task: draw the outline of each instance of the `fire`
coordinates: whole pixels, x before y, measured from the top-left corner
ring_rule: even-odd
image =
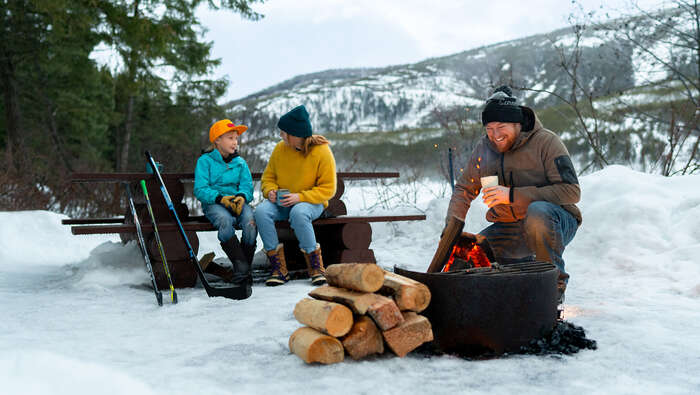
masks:
[[[490,267],[491,264],[487,256],[481,247],[473,241],[469,241],[465,246],[459,241],[453,248],[453,250],[446,264],[443,269],[443,272],[448,272],[454,261],[456,257],[468,262],[471,266],[468,268],[481,267]]]

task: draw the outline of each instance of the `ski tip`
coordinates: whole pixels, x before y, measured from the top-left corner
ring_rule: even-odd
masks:
[[[158,292],[159,293],[156,293],[157,302],[159,306],[162,306],[163,304],[162,293]]]
[[[173,291],[171,296],[172,302],[172,304],[177,304],[178,302],[177,294]]]

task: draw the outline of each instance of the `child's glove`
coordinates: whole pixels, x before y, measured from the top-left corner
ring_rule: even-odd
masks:
[[[242,195],[238,195],[233,198],[232,203],[233,207],[231,207],[231,208],[236,216],[238,216],[241,214],[243,207],[245,203],[245,199]]]
[[[219,203],[225,207],[229,209],[234,210],[234,204],[233,199],[237,196],[230,195],[228,196],[224,196],[220,199]]]
[[[225,196],[221,198],[220,203],[225,207],[231,210],[235,216],[239,216],[245,203],[245,198],[241,195],[234,196],[230,194],[229,196]]]

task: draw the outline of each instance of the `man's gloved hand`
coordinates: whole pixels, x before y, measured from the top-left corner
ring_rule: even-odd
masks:
[[[241,214],[244,205],[246,200],[243,196],[239,195],[238,195],[233,198],[232,202],[232,206],[231,208],[235,215],[238,216]]]

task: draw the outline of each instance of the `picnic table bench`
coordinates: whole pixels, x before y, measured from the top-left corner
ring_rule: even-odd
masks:
[[[372,238],[371,222],[384,222],[426,220],[426,215],[362,216],[348,216],[345,203],[340,199],[345,189],[344,180],[367,180],[399,177],[399,173],[393,172],[374,173],[352,172],[337,172],[337,192],[321,217],[313,222],[316,238],[321,247],[325,265],[356,262],[376,263],[373,250],[369,248]],[[146,181],[160,237],[163,243],[173,282],[176,288],[191,287],[196,283],[197,275],[195,270],[187,260],[189,256],[175,223],[161,193],[155,175],[148,173],[73,173],[70,178],[72,182],[81,183],[103,182],[112,183],[137,183],[142,179]],[[194,180],[194,173],[161,173],[162,177],[194,251],[198,253],[199,241],[196,232],[217,230],[204,216],[190,216],[188,207],[183,202],[185,191],[183,181]],[[130,211],[126,208],[124,217],[68,219],[63,220],[62,224],[71,226],[71,232],[75,235],[106,234],[117,233],[123,242],[135,239],[136,230]],[[140,194],[135,195],[135,204],[146,242],[148,254],[153,264],[153,271],[159,288],[167,289],[168,285],[145,202]],[[276,226],[280,242],[283,243],[289,271],[303,273],[306,265],[296,239],[288,221],[277,221]],[[262,173],[252,173],[253,180],[259,180]]]

